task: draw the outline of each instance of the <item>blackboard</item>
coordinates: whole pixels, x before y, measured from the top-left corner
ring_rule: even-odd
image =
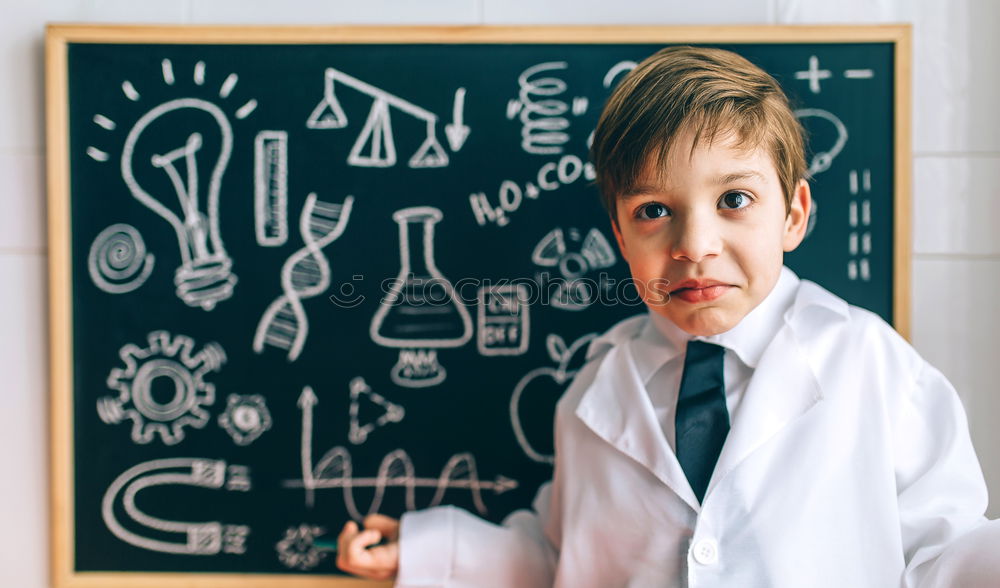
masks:
[[[313,585],[337,573],[323,541],[333,539],[344,521],[375,511],[393,515],[437,504],[455,504],[495,521],[527,504],[551,472],[551,420],[555,401],[582,362],[588,340],[615,322],[643,310],[613,240],[586,158],[588,139],[609,90],[636,62],[668,43],[702,43],[735,50],[771,72],[788,92],[810,137],[809,161],[817,213],[808,238],[785,262],[799,273],[908,331],[908,190],[908,29],[897,28],[226,29],[58,26],[50,28],[48,40],[53,392],[54,576],[59,586],[164,585]]]

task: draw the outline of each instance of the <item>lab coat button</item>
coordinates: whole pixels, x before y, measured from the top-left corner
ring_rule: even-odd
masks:
[[[710,565],[715,564],[718,560],[718,546],[715,540],[711,539],[701,539],[694,544],[693,549],[693,556],[696,561],[703,565]]]

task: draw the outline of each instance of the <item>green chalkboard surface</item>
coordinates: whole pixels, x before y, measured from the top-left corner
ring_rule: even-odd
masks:
[[[377,41],[296,42],[286,28],[280,43],[261,30],[244,35],[194,32],[170,43],[157,35],[102,39],[61,28],[63,133],[65,181],[52,206],[65,209],[63,256],[53,252],[54,275],[64,275],[65,314],[54,315],[54,330],[65,329],[66,421],[65,470],[65,572],[56,575],[68,585],[85,585],[88,573],[282,574],[293,577],[337,574],[330,551],[316,542],[334,539],[344,521],[378,511],[392,516],[438,504],[455,504],[495,522],[527,504],[551,473],[551,421],[556,400],[581,364],[589,339],[623,318],[643,311],[600,205],[587,158],[588,140],[609,90],[635,63],[672,41],[670,28],[653,38],[617,28],[617,41],[586,42],[581,32],[510,42],[466,30],[462,42],[405,41],[406,31]],[[738,30],[715,30],[701,42],[737,51],[773,74],[789,94],[808,133],[815,212],[808,238],[786,261],[796,272],[892,322],[899,310],[901,188],[898,95],[898,30],[854,37],[845,29],[824,29],[818,39],[783,28],[744,43]]]

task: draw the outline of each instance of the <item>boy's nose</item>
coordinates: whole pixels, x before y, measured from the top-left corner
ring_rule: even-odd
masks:
[[[707,258],[718,255],[722,249],[722,240],[718,228],[708,219],[699,218],[698,215],[688,215],[682,218],[677,218],[674,224],[676,231],[671,256],[674,260],[683,260],[698,263]]]

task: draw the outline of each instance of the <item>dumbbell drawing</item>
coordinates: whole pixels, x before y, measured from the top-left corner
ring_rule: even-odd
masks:
[[[317,296],[330,286],[330,266],[321,250],[340,237],[346,228],[354,201],[353,196],[347,196],[342,204],[335,204],[319,201],[314,193],[308,196],[300,218],[300,230],[305,246],[291,255],[282,266],[280,281],[283,293],[268,306],[258,324],[253,343],[254,352],[262,353],[265,345],[287,350],[289,362],[295,361],[301,352],[308,334],[308,318],[301,301]]]

